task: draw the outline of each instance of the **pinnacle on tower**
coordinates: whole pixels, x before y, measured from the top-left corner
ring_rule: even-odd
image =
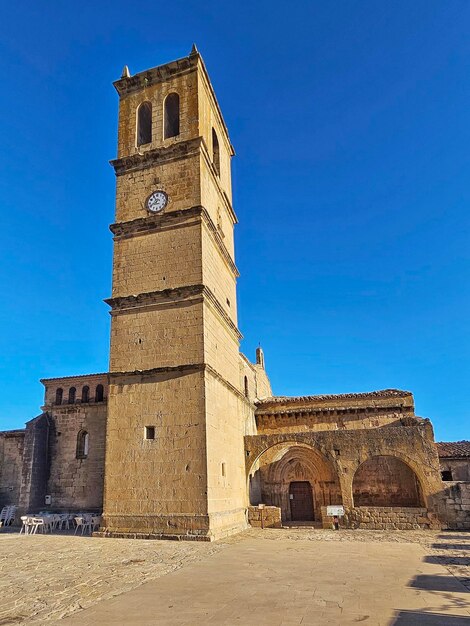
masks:
[[[122,71],[121,78],[130,78],[130,73],[129,69],[127,65],[125,65]]]

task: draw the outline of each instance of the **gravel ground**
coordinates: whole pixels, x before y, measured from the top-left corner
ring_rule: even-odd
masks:
[[[384,531],[346,530],[336,531],[305,528],[283,529],[251,529],[234,537],[214,543],[180,542],[90,538],[63,534],[27,536],[4,532],[0,533],[0,626],[19,623],[36,624],[57,620],[96,603],[103,599],[113,597],[193,562],[206,558],[248,537],[269,540],[283,539],[321,541],[419,543],[423,548],[423,558],[443,565],[470,590],[470,533],[421,531]]]

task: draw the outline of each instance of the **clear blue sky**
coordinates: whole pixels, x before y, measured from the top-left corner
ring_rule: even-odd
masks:
[[[112,246],[108,225],[113,221],[114,175],[107,161],[115,156],[117,96],[111,84],[127,63],[132,73],[187,55],[194,40],[204,56],[237,153],[233,161],[234,203],[240,222],[237,228],[237,262],[241,272],[238,304],[244,351],[251,359],[260,340],[275,393],[289,395],[362,391],[393,387],[414,391],[418,415],[432,418],[438,439],[470,439],[469,378],[469,287],[470,121],[470,2],[466,0],[255,2],[102,2],[2,2],[0,109],[1,286],[0,331],[0,428],[16,428],[38,413],[43,398],[39,378],[108,370],[109,316],[103,299],[110,296]]]

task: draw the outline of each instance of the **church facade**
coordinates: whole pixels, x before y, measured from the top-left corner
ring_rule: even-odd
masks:
[[[352,527],[436,528],[448,524],[448,486],[442,480],[439,458],[430,421],[415,416],[412,393],[398,390],[292,398],[273,396],[260,347],[252,364],[239,350],[241,334],[238,328],[234,228],[237,220],[232,204],[230,166],[234,151],[202,58],[194,47],[189,56],[132,76],[127,69],[114,85],[119,96],[118,154],[112,162],[116,175],[116,214],[111,229],[114,241],[112,291],[110,299],[111,331],[109,372],[94,375],[44,379],[45,397],[41,415],[28,422],[24,430],[0,432],[0,504],[18,504],[20,511],[98,511],[104,516],[100,533],[105,536],[161,537],[212,540],[243,530],[261,506],[275,507],[284,523],[306,522],[328,525],[328,505],[344,506],[343,524]],[[453,516],[451,525],[462,528],[469,520]]]

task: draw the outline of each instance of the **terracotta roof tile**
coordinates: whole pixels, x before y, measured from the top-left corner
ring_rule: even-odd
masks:
[[[436,442],[439,457],[470,457],[470,441],[466,440],[454,442]]]
[[[345,399],[364,399],[395,397],[412,396],[411,392],[394,389],[387,389],[370,392],[340,394],[320,395],[300,396],[295,397],[287,396],[274,396],[262,399],[255,402],[258,406],[260,405],[279,402],[280,403],[296,402],[303,401]]]

